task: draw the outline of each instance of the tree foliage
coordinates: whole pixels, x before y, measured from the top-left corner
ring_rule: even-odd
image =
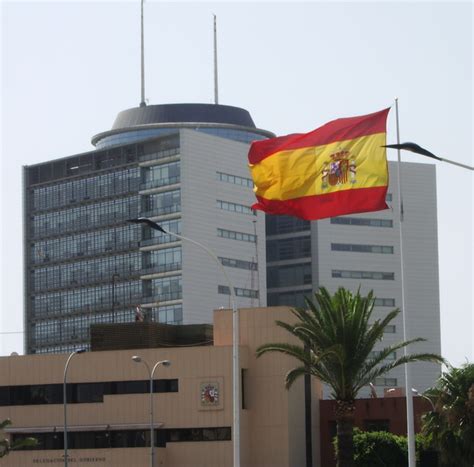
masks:
[[[433,447],[439,451],[442,465],[446,467],[472,467],[474,463],[474,364],[468,363],[459,368],[449,367],[448,371],[443,373],[435,386],[425,393],[434,403],[435,410],[425,415],[423,419],[423,432],[430,437]]]
[[[401,467],[408,466],[408,449],[406,436],[396,435],[392,433],[383,431],[366,432],[355,428],[353,437],[354,441],[354,459],[356,467]],[[418,434],[416,436],[416,450],[418,458],[422,451],[428,450],[429,443],[425,436]],[[337,438],[333,442],[337,447]]]
[[[4,438],[5,439],[0,439],[0,458],[6,456],[11,451],[23,448],[37,445],[37,440],[33,438],[26,438],[22,440],[17,442],[11,443],[8,439]],[[12,423],[8,418],[0,423],[0,431],[4,430],[8,426]]]
[[[338,446],[338,460],[340,466],[353,465],[352,441],[353,418],[355,409],[354,400],[361,388],[400,365],[415,361],[428,361],[441,362],[442,358],[434,354],[424,353],[402,356],[392,361],[386,359],[407,345],[424,340],[418,338],[396,344],[389,345],[374,354],[373,350],[382,339],[385,327],[400,313],[398,309],[389,312],[385,318],[373,320],[372,316],[375,299],[371,291],[366,297],[340,287],[333,296],[322,286],[315,295],[314,301],[307,300],[308,309],[299,308],[291,310],[297,321],[291,324],[279,321],[275,322],[300,342],[296,343],[270,343],[260,346],[257,350],[257,356],[270,352],[279,352],[292,356],[300,363],[286,374],[286,386],[290,387],[297,378],[305,374],[312,375],[331,387],[331,395],[336,401],[336,417],[339,441]]]

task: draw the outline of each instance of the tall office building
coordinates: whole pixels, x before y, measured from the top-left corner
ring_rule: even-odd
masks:
[[[230,290],[217,264],[200,248],[143,226],[127,223],[126,219],[145,216],[160,223],[166,228],[212,248],[227,271],[236,292],[238,307],[266,306],[266,281],[265,266],[264,215],[250,210],[253,197],[246,161],[249,141],[274,136],[269,132],[257,129],[248,112],[236,107],[202,104],[171,104],[139,107],[120,112],[111,130],[92,137],[95,150],[24,167],[24,252],[25,352],[30,353],[64,352],[89,345],[89,326],[93,323],[134,321],[136,305],[140,305],[146,318],[168,323],[210,323],[211,310],[229,306]]]
[[[320,285],[334,291],[341,286],[355,291],[360,287],[363,294],[373,289],[376,297],[374,319],[381,318],[394,308],[402,308],[400,240],[400,220],[398,200],[398,184],[397,163],[389,162],[390,182],[387,200],[392,209],[309,222],[285,216],[267,216],[266,223],[267,255],[267,300],[269,306],[280,305],[303,306],[305,296],[311,296]],[[402,163],[402,188],[404,207],[403,240],[407,326],[409,337],[424,337],[428,342],[410,346],[410,352],[431,352],[440,354],[440,317],[435,165],[414,163]],[[440,365],[426,363],[412,364],[413,386],[420,391],[432,386],[440,371]],[[377,348],[403,340],[402,314],[397,317],[387,328],[383,340]],[[402,366],[384,377],[373,382],[379,389],[404,386],[404,370]],[[361,395],[368,395],[366,389]]]

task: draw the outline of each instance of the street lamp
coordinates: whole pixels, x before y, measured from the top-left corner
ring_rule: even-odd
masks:
[[[112,276],[111,280],[112,282],[112,302],[111,306],[112,310],[112,323],[115,323],[115,287],[116,279],[120,279],[120,275],[118,273],[114,273]]]
[[[159,365],[170,366],[171,364],[170,360],[161,360],[155,363],[151,371],[148,363],[139,356],[133,356],[132,361],[136,363],[143,363],[146,367],[149,375],[150,395],[150,467],[154,467],[154,422],[153,399],[153,379],[155,371]]]
[[[443,158],[435,155],[429,151],[415,143],[411,142],[401,143],[399,131],[398,98],[395,99],[397,144],[391,144],[382,146],[388,148],[397,149],[398,155],[398,201],[400,209],[400,243],[399,248],[401,260],[401,276],[402,312],[403,334],[404,341],[408,341],[408,329],[404,282],[403,228],[402,228],[404,217],[403,204],[401,188],[401,157],[400,150],[406,150],[424,156],[443,162],[452,164],[468,170],[474,171],[474,167]],[[410,392],[411,384],[411,373],[406,362],[405,365],[405,381],[407,420],[408,467],[415,467],[416,464],[415,451],[414,414],[413,413],[413,388]],[[406,358],[408,349],[404,347],[404,354]]]
[[[196,241],[173,232],[168,231],[158,224],[145,217],[141,217],[136,219],[129,219],[128,222],[148,225],[149,227],[168,235],[173,236],[179,239],[187,241],[199,247],[208,253],[220,268],[227,283],[230,291],[233,321],[233,431],[233,467],[240,467],[240,410],[241,400],[239,350],[239,317],[238,310],[236,305],[235,290],[229,278],[225,269],[214,252],[202,244]]]
[[[437,412],[436,411],[433,401],[427,396],[422,393],[420,393],[417,389],[413,388],[411,389],[412,393],[429,401],[430,404],[433,412]]]
[[[77,354],[83,353],[87,350],[83,348],[71,352],[66,362],[64,370],[63,387],[63,399],[64,421],[64,466],[67,467],[68,465],[68,450],[67,429],[67,395],[66,391],[67,379],[67,372],[71,359]]]
[[[435,412],[435,407],[433,402],[430,398],[425,395],[421,393],[416,389],[415,388],[411,388],[411,392],[415,395],[423,398],[429,401],[430,404],[432,408],[432,411]],[[390,393],[395,392],[396,388],[391,388],[386,391],[388,393]]]

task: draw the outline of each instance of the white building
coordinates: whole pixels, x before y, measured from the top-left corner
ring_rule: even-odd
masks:
[[[333,292],[340,286],[356,291],[360,286],[362,294],[372,290],[377,298],[374,318],[383,317],[388,311],[402,306],[400,239],[400,219],[398,201],[398,185],[397,163],[389,162],[390,182],[387,199],[391,209],[310,222],[284,217],[267,217],[267,245],[268,305],[303,305],[305,296],[310,296],[321,285]],[[440,342],[440,318],[435,165],[402,162],[402,188],[404,205],[403,242],[407,327],[408,338],[421,337],[428,341],[410,346],[410,353],[421,352],[441,353]],[[413,387],[421,391],[433,385],[440,372],[440,365],[428,363],[416,363],[411,366]],[[378,348],[403,340],[403,322],[401,312],[389,328]],[[383,387],[404,387],[404,368],[400,367],[385,377],[373,382],[382,393]],[[368,395],[366,390],[360,395]]]

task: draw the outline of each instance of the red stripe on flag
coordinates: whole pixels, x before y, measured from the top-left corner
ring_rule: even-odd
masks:
[[[285,215],[295,216],[307,220],[314,220],[340,216],[348,214],[382,210],[389,208],[385,201],[387,190],[387,186],[380,187],[362,188],[357,189],[340,191],[321,195],[317,195],[287,200],[270,200],[257,196],[258,202],[252,206],[252,209],[261,210],[268,214]]]
[[[295,134],[253,142],[250,148],[248,157],[250,164],[256,164],[275,153],[282,151],[290,150],[307,147],[320,146],[340,141],[349,140],[368,135],[386,132],[386,119],[390,108],[367,115],[347,118],[341,118],[330,122],[308,133],[302,134]]]

